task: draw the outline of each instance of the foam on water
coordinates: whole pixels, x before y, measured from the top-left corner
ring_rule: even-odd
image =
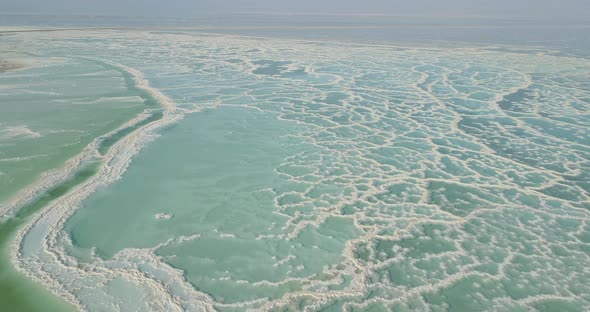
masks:
[[[590,198],[589,93],[586,80],[590,71],[589,60],[549,55],[514,53],[489,49],[436,49],[318,43],[289,40],[120,31],[116,32],[52,32],[50,42],[36,34],[24,34],[26,45],[61,55],[64,47],[77,56],[103,58],[101,50],[117,56],[107,62],[133,76],[136,86],[150,93],[165,108],[162,118],[136,128],[101,154],[92,155],[104,161],[98,173],[50,205],[19,232],[12,257],[19,269],[83,310],[168,311],[315,310],[331,311],[430,310],[582,310],[590,308],[589,286]],[[90,218],[96,223],[116,217],[128,225],[103,224],[119,241],[105,241],[85,228]],[[139,182],[148,192],[133,200],[146,206],[126,205],[118,215],[105,215]],[[131,232],[133,220],[148,220],[143,233]],[[132,163],[138,152],[159,134],[163,135]],[[192,160],[202,154],[212,168]],[[152,171],[159,179],[144,179]]]

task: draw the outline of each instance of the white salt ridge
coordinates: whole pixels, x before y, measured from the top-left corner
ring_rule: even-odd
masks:
[[[506,255],[492,262],[475,254],[496,247],[498,243],[511,244],[510,235],[528,236],[535,258],[543,259],[543,287],[551,288],[547,283],[566,285],[563,281],[572,271],[560,265],[550,249],[560,245],[545,235],[559,221],[576,222],[578,228],[560,238],[578,246],[590,219],[590,213],[580,205],[590,199],[581,191],[579,200],[562,200],[542,192],[544,188],[555,186],[565,181],[557,169],[535,165],[503,155],[483,136],[477,136],[459,126],[467,118],[480,117],[478,110],[453,104],[452,99],[466,100],[477,92],[494,94],[491,100],[473,100],[491,117],[511,120],[520,130],[533,132],[545,141],[564,143],[555,153],[555,163],[565,163],[572,174],[585,163],[582,158],[567,159],[563,151],[573,149],[574,143],[535,130],[521,118],[499,109],[499,101],[522,88],[532,87],[528,72],[561,73],[566,68],[587,74],[589,65],[583,60],[543,56],[535,62],[520,55],[500,54],[479,50],[416,50],[394,53],[388,47],[357,46],[363,57],[346,66],[355,76],[333,75],[346,97],[337,104],[323,103],[319,111],[290,102],[263,106],[268,97],[246,104],[224,104],[225,97],[215,105],[244,107],[275,114],[281,119],[310,127],[309,133],[295,134],[318,148],[318,155],[297,154],[286,159],[275,172],[284,179],[307,186],[304,191],[278,191],[267,189],[274,196],[275,212],[287,218],[281,237],[295,240],[308,226],[317,228],[332,217],[349,218],[362,233],[359,237],[346,241],[339,267],[326,265],[320,273],[330,278],[317,279],[315,274],[303,277],[288,277],[279,281],[247,281],[226,276],[219,279],[255,286],[280,286],[290,282],[301,283],[301,288],[274,299],[262,298],[229,304],[216,301],[211,297],[194,289],[185,279],[183,272],[167,265],[154,253],[158,248],[199,238],[199,234],[169,240],[152,248],[122,250],[110,260],[95,259],[83,267],[65,251],[70,242],[63,227],[68,218],[86,197],[98,188],[118,179],[142,146],[154,136],[153,131],[180,118],[185,109],[174,110],[172,101],[167,101],[165,118],[139,129],[117,143],[104,157],[104,164],[97,175],[51,205],[20,233],[13,255],[19,268],[83,309],[90,303],[80,300],[79,290],[88,287],[94,292],[107,292],[106,284],[117,277],[130,281],[145,295],[144,310],[197,311],[226,307],[243,310],[270,311],[307,298],[309,311],[318,309],[335,300],[347,300],[342,309],[366,308],[375,303],[391,310],[396,304],[414,303],[425,307],[424,295],[437,293],[471,277],[496,282],[510,281],[519,257],[527,257],[516,249],[504,248]],[[271,40],[265,43],[228,36],[204,38],[205,46],[257,47],[269,54],[263,57],[277,58],[288,53],[310,60],[327,62],[331,59],[350,61],[345,48],[293,47],[294,41]],[[391,258],[375,246],[381,241],[396,243],[422,238],[425,242],[452,237],[453,250],[411,258],[409,248],[391,247]],[[550,294],[533,295],[519,301],[504,295],[492,300],[497,307],[531,309],[536,302],[555,299],[588,303],[588,296],[563,289]],[[380,162],[367,156],[372,152],[391,147],[410,138],[414,130],[424,131],[419,141],[428,144],[426,153],[401,144],[395,154],[400,157],[397,165]],[[280,79],[274,92],[285,97],[297,96],[309,103],[316,101],[310,94],[319,93],[308,83]],[[416,286],[396,284],[386,275],[376,281],[375,277],[390,267],[403,264],[409,266],[402,277],[415,280]],[[464,176],[426,177],[426,169],[450,170],[454,163],[468,172]],[[487,196],[469,193],[469,200],[458,199],[451,203],[446,193],[457,187],[473,188]],[[192,37],[137,34],[144,40],[175,40],[187,43],[196,40]],[[469,244],[477,244],[477,235],[496,232],[484,250],[468,250]],[[370,81],[390,84],[356,86],[367,72],[392,75]],[[299,205],[323,203],[310,215],[288,212]],[[340,188],[353,190],[348,193],[331,194],[320,190],[321,185],[333,185],[335,180]],[[453,213],[453,205],[465,204],[477,200],[477,207],[464,214]],[[464,158],[441,152],[442,143],[433,144],[434,140],[445,141],[452,153],[469,152],[474,155]],[[442,269],[433,271],[419,269],[418,262],[436,261]],[[154,92],[138,71],[129,69],[138,85]],[[342,216],[344,207],[361,202],[369,207]],[[378,124],[393,120],[392,114],[401,129],[378,129]],[[520,197],[539,199],[539,208],[516,202]],[[529,174],[542,181],[533,187],[520,184]],[[477,270],[478,266],[491,264],[498,266],[495,274]],[[401,76],[380,62],[399,62]],[[441,226],[431,237],[423,233],[423,226]],[[369,255],[363,260],[356,255],[358,246],[366,246]],[[336,122],[327,114],[335,110],[348,115]],[[388,188],[406,184],[407,190],[394,195]],[[220,71],[211,54],[207,63],[216,74]],[[588,264],[588,255],[575,253],[578,262]],[[581,98],[588,93],[577,88],[568,91]],[[306,265],[293,264],[292,272],[306,270]],[[472,67],[481,66],[472,76],[462,73]],[[341,290],[329,288],[342,284],[346,277],[350,282]],[[465,229],[476,224],[479,232],[469,234]],[[336,135],[337,130],[348,130],[354,136]],[[277,260],[281,265],[297,259],[289,257]],[[306,168],[303,174],[291,172],[288,168]],[[510,224],[504,233],[495,222]],[[559,111],[565,115],[572,108],[559,106]],[[257,236],[261,240],[277,237],[270,234]],[[458,90],[466,85],[474,90],[470,93]],[[499,177],[488,174],[481,167],[495,171]],[[306,67],[307,74],[321,71]],[[441,205],[431,202],[438,195]],[[438,183],[445,185],[437,189],[430,188]],[[380,291],[374,298],[360,300]],[[468,148],[455,142],[469,142]],[[241,69],[251,74],[253,67]],[[549,143],[544,149],[555,151]],[[480,62],[468,63],[477,56]],[[490,82],[481,77],[496,77]],[[518,283],[534,283],[530,279]],[[441,276],[429,276],[430,271]],[[299,202],[289,201],[296,196]]]
[[[28,127],[24,125],[18,125],[20,126],[16,126],[4,127],[6,128],[0,130],[0,139],[14,138],[18,137],[29,138],[38,138],[42,136],[41,133],[34,131]]]
[[[21,157],[5,158],[0,158],[0,162],[16,162],[29,160],[39,158],[47,157],[49,155],[44,154],[40,154],[38,155],[34,155]]]
[[[98,155],[96,147],[101,138],[97,139],[82,153],[68,162],[64,169],[46,173],[38,183],[21,192],[17,198],[1,208],[3,215],[30,200],[33,195],[59,182],[72,175],[86,159],[101,159],[103,164],[97,174],[48,206],[40,213],[34,217],[26,227],[19,231],[12,249],[12,259],[18,270],[40,283],[81,310],[86,310],[85,306],[71,291],[62,284],[52,278],[48,273],[27,265],[29,258],[23,258],[22,251],[27,250],[27,234],[34,229],[42,229],[43,235],[34,239],[46,238],[51,240],[61,236],[60,230],[63,224],[81,202],[98,188],[117,180],[126,169],[133,156],[148,142],[155,137],[154,131],[164,126],[178,121],[183,115],[174,114],[174,106],[170,100],[158,91],[151,88],[138,71],[130,69],[129,74],[133,74],[137,87],[146,90],[161,103],[165,110],[164,118],[141,127],[118,142],[103,156]],[[151,291],[155,291],[150,307],[166,307],[172,311],[182,311],[179,303],[165,291],[161,290],[156,281],[150,279],[144,274],[135,273],[137,269],[129,269],[128,273],[117,274],[113,271],[105,276],[106,280],[110,280],[116,276],[121,276],[130,281],[135,281],[142,285],[154,285]],[[160,262],[151,250],[133,250],[129,249],[117,254],[112,261],[105,263],[134,263],[131,259],[137,257],[147,262],[143,265],[152,264],[156,270],[163,270],[176,275],[175,279],[182,280],[182,274]],[[64,263],[72,264],[77,263],[76,259],[68,256],[63,249],[47,241],[46,249],[35,251],[42,253],[37,256],[55,255],[59,259],[67,259]],[[79,277],[86,274],[95,275],[93,267],[107,267],[101,266],[84,265],[84,271],[77,266],[66,267]],[[103,137],[107,137],[122,129],[137,123],[150,115],[145,114],[135,118],[119,128]],[[184,288],[190,287],[183,281],[179,283]],[[193,293],[193,299],[205,296]],[[120,66],[124,71],[129,67]],[[115,67],[119,64],[109,63]]]

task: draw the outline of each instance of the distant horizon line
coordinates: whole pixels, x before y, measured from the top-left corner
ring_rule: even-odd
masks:
[[[590,17],[574,16],[536,16],[500,15],[492,14],[488,15],[484,14],[460,14],[456,15],[440,14],[399,14],[375,12],[320,12],[298,11],[242,11],[228,12],[212,11],[186,15],[162,15],[158,16],[151,14],[122,14],[121,12],[106,10],[100,10],[93,12],[85,12],[43,11],[39,11],[15,9],[7,9],[1,12],[0,16],[15,15],[35,15],[80,16],[111,17],[145,18],[158,19],[182,19],[201,18],[206,16],[233,15],[261,15],[284,16],[318,16],[341,17],[384,17],[407,18],[426,18],[459,19],[459,18],[470,19],[517,20],[515,19],[534,20],[585,20],[590,21]]]

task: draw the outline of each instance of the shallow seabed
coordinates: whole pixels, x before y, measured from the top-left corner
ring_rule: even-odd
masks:
[[[156,121],[136,126],[102,152],[103,164],[96,174],[47,207],[19,232],[12,255],[17,268],[82,310],[94,311],[245,311],[410,311],[582,311],[590,309],[590,87],[590,60],[488,48],[433,49],[316,42],[183,33],[115,31],[66,31],[18,34],[10,38],[18,50],[30,51],[39,57],[76,57],[112,65],[130,76],[165,107]]]

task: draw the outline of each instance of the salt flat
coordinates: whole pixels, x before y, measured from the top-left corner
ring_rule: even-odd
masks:
[[[101,108],[114,103],[136,109],[137,101],[151,105],[126,116],[129,121],[96,135],[88,154],[99,163],[97,172],[42,209],[19,231],[11,253],[14,264],[23,272],[81,310],[252,311],[306,310],[311,311],[445,311],[585,310],[590,307],[589,271],[590,170],[589,61],[583,58],[486,47],[429,48],[263,38],[167,31],[91,30],[11,35],[15,46],[39,58],[55,58],[97,66],[88,76],[76,75],[76,82],[89,87],[72,89],[78,93],[96,92],[90,85],[104,75],[116,75],[130,97],[106,97],[93,93],[93,100],[67,100],[68,105]],[[7,130],[9,138],[42,136],[43,132],[25,125]]]

